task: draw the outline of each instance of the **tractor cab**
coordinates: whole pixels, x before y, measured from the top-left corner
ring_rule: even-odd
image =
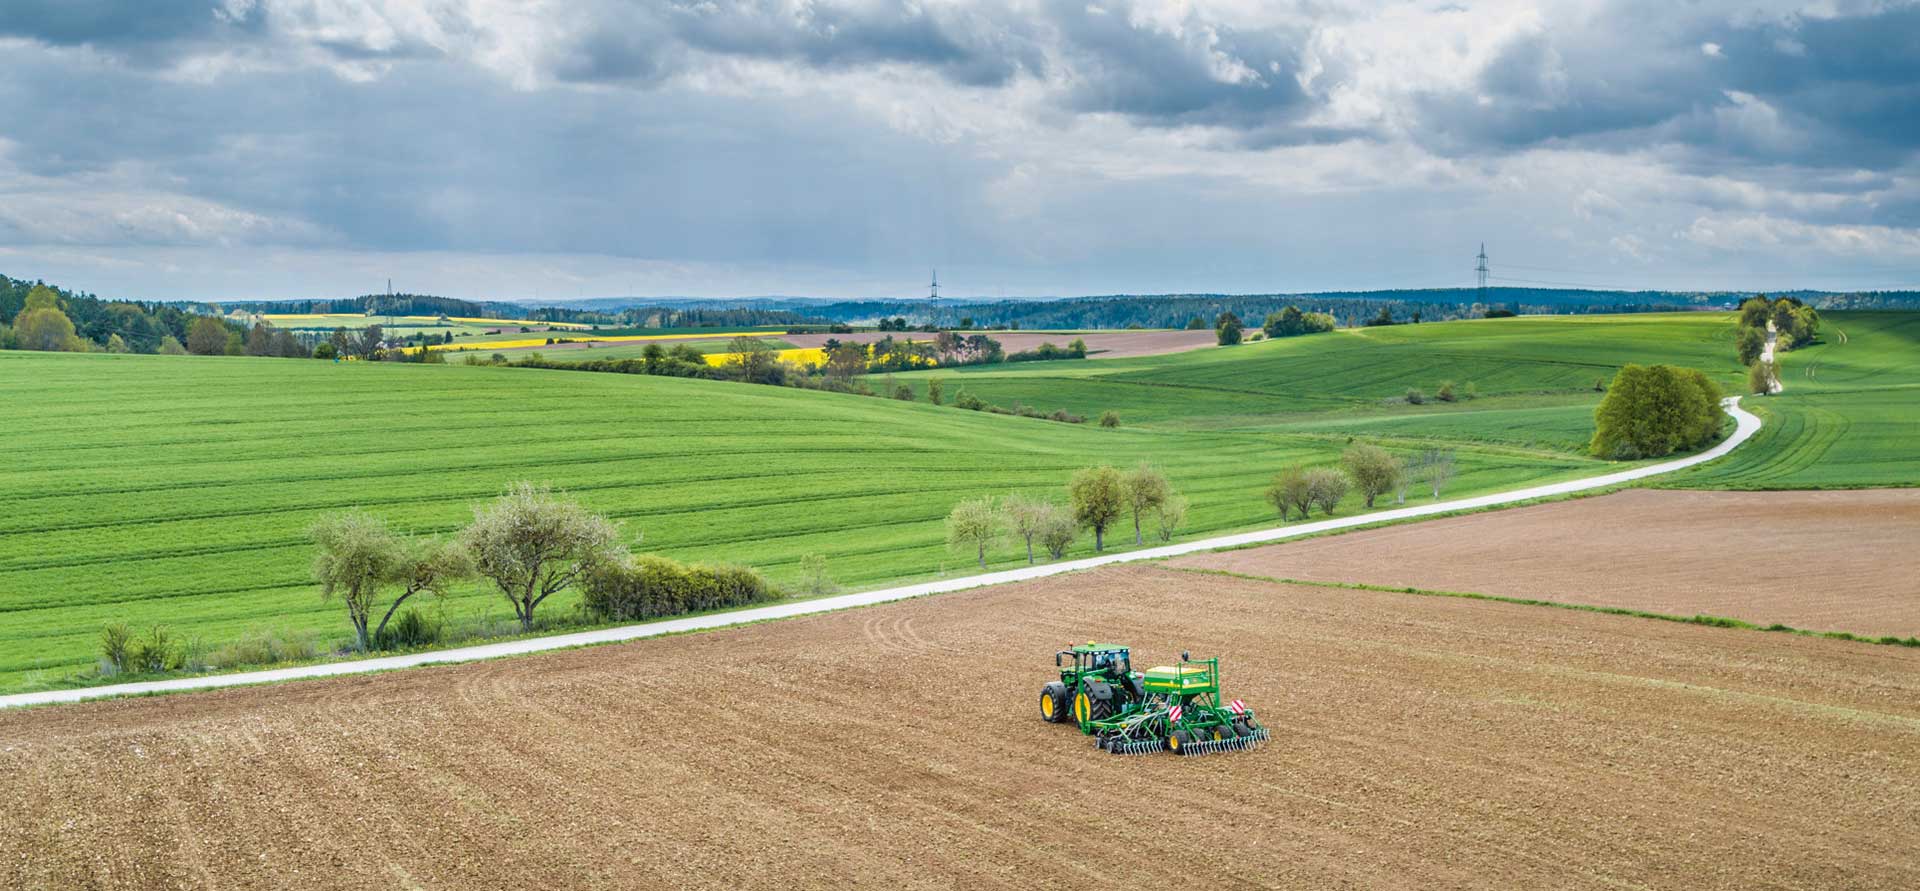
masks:
[[[1128,676],[1131,671],[1129,647],[1089,642],[1056,653],[1056,666],[1062,668],[1062,682],[1070,685],[1081,676],[1090,674],[1108,677],[1117,680]],[[1071,666],[1067,665],[1069,658],[1072,662]]]

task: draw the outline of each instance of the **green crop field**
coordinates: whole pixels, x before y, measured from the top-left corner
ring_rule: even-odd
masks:
[[[685,559],[741,562],[790,581],[803,555],[822,554],[836,580],[851,587],[974,569],[944,548],[942,518],[961,497],[1022,491],[1058,495],[1071,471],[1091,463],[1155,461],[1193,501],[1187,535],[1268,525],[1275,519],[1260,492],[1273,472],[1290,462],[1332,462],[1345,440],[1320,434],[1125,428],[1113,430],[848,395],[721,382],[484,366],[0,352],[0,401],[10,412],[0,442],[8,459],[0,478],[0,689],[54,682],[93,661],[98,630],[105,622],[168,623],[176,633],[222,643],[251,628],[346,631],[337,605],[323,604],[309,578],[305,529],[325,512],[362,506],[413,532],[449,532],[470,518],[471,506],[521,479],[553,482],[643,538],[637,548]],[[1605,465],[1582,457],[1494,445],[1464,447],[1450,497],[1599,472]],[[452,617],[507,616],[506,607],[475,587],[442,605]],[[999,566],[1016,559],[1010,545],[994,553]]]
[[[1920,313],[1834,313],[1824,316],[1820,341],[1781,356],[1781,378],[1786,392],[1769,397],[1749,397],[1744,403],[1767,422],[1752,442],[1726,460],[1685,472],[1662,485],[1678,487],[1754,489],[1831,488],[1920,485]]]
[[[478,366],[0,352],[0,403],[8,407],[0,491],[0,690],[55,682],[90,663],[104,622],[157,623],[217,644],[252,628],[310,630],[343,637],[346,624],[309,581],[305,529],[325,512],[362,506],[413,532],[449,532],[469,518],[471,507],[515,480],[549,481],[626,524],[640,551],[757,566],[778,582],[794,580],[802,556],[823,554],[835,579],[852,588],[974,569],[943,546],[942,518],[955,500],[979,494],[1057,494],[1070,472],[1089,463],[1154,461],[1194,503],[1184,537],[1273,524],[1260,491],[1282,465],[1331,462],[1352,435],[1398,447],[1457,446],[1462,467],[1446,498],[1612,470],[1582,453],[1599,395],[1592,387],[1623,362],[1668,362],[1705,368],[1734,393],[1743,381],[1725,312],[1663,315],[1527,318],[1367,329],[1162,356],[943,370],[949,402],[960,388],[999,404],[1122,414],[1124,426],[1111,430],[874,398],[708,381]],[[1915,485],[1920,315],[1832,314],[1823,342],[1786,355],[1786,395],[1748,401],[1769,425],[1731,458],[1676,477],[1673,484],[1712,487]],[[506,617],[506,607],[473,586],[440,604],[451,617]],[[1454,404],[1406,404],[1407,387],[1434,393],[1445,379],[1480,395]],[[1009,545],[993,554],[997,566],[1018,559]],[[900,374],[922,394],[928,373]]]
[[[1745,377],[1733,354],[1731,315],[1724,312],[1611,316],[1524,317],[1357,329],[1177,354],[1120,359],[1048,362],[1044,367],[1009,365],[914,373],[913,377],[944,376],[949,394],[963,388],[994,404],[1009,405],[1016,401],[1048,410],[1062,408],[1091,417],[1113,409],[1129,424],[1188,429],[1289,429],[1365,435],[1398,430],[1425,436],[1429,425],[1468,438],[1576,450],[1591,433],[1591,413],[1600,396],[1593,387],[1623,364],[1663,362],[1702,368],[1732,391]],[[1407,405],[1406,391],[1418,388],[1430,400],[1446,380],[1463,389],[1470,382],[1482,398],[1450,405]]]

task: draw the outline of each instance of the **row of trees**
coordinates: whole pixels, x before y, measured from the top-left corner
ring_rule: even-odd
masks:
[[[1735,338],[1737,357],[1748,369],[1749,392],[1762,395],[1779,390],[1777,354],[1812,343],[1817,336],[1820,318],[1816,310],[1795,297],[1782,297],[1770,301],[1762,295],[1742,301],[1735,319]],[[1775,337],[1775,356],[1771,359],[1765,356],[1765,346],[1770,325]]]
[[[1067,484],[1067,504],[1015,494],[996,499],[990,496],[964,500],[952,507],[946,522],[948,544],[953,550],[968,552],[984,569],[988,550],[1011,537],[1024,546],[1029,564],[1036,561],[1036,545],[1054,560],[1062,558],[1084,529],[1094,532],[1096,553],[1104,550],[1107,530],[1130,519],[1136,544],[1141,544],[1149,529],[1163,541],[1170,541],[1185,518],[1187,503],[1163,473],[1144,463],[1127,472],[1105,465],[1078,470]]]
[[[1289,337],[1333,331],[1338,323],[1331,314],[1318,312],[1304,312],[1297,306],[1290,304],[1265,316],[1259,334],[1267,338]],[[1218,345],[1233,345],[1241,343],[1246,337],[1246,325],[1237,314],[1229,310],[1218,315],[1214,324]],[[1205,328],[1203,321],[1197,317],[1188,323],[1187,329]],[[1382,314],[1387,312],[1386,307],[1382,307]]]
[[[1455,475],[1455,457],[1451,450],[1429,449],[1409,458],[1399,457],[1373,444],[1354,442],[1344,451],[1338,466],[1324,467],[1297,466],[1286,468],[1276,475],[1265,493],[1267,501],[1277,509],[1283,522],[1296,512],[1300,519],[1307,519],[1315,507],[1330,516],[1351,490],[1357,490],[1363,498],[1366,507],[1371,509],[1382,495],[1393,493],[1396,503],[1404,504],[1409,492],[1416,484],[1429,489],[1433,498],[1439,498],[1445,485]]]
[[[510,605],[523,630],[533,630],[536,609],[554,595],[581,582],[590,571],[629,559],[617,525],[572,500],[555,494],[548,486],[521,482],[492,502],[476,507],[472,522],[450,539],[405,535],[391,530],[380,518],[357,510],[323,517],[309,532],[317,551],[312,571],[325,599],[337,599],[345,606],[358,649],[365,650],[382,639],[389,621],[406,601],[422,592],[443,593],[453,584],[476,577],[491,585]]]

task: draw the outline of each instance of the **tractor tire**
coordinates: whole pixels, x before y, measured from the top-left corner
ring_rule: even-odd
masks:
[[[1049,723],[1061,723],[1068,719],[1068,707],[1067,692],[1065,686],[1057,681],[1044,686],[1040,695],[1040,711],[1042,719]]]
[[[1252,730],[1244,721],[1235,721],[1232,726],[1236,736],[1244,737],[1251,735]]]
[[[1192,735],[1186,730],[1176,730],[1168,740],[1167,749],[1178,755],[1185,755],[1188,747],[1193,741]]]

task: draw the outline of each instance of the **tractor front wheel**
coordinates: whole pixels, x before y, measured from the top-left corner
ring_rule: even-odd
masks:
[[[1068,714],[1067,690],[1063,684],[1056,682],[1045,685],[1040,694],[1040,714],[1044,721],[1051,723],[1060,723],[1066,721]]]

